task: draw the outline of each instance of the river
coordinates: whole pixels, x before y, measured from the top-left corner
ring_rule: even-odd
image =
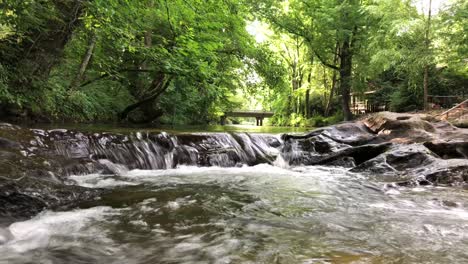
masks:
[[[117,166],[114,174],[94,174],[70,176],[70,183],[93,188],[105,188],[110,190],[100,201],[87,202],[72,211],[45,211],[31,219],[14,222],[0,229],[0,238],[10,236],[11,240],[0,246],[0,263],[224,263],[468,263],[468,192],[461,189],[431,186],[394,187],[371,176],[353,173],[339,167],[305,166],[288,166],[279,158],[272,164],[261,164],[253,166],[217,167],[203,167],[180,165],[172,169],[129,169]]]

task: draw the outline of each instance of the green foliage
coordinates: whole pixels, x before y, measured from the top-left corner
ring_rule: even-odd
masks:
[[[25,118],[55,121],[115,121],[127,111],[124,120],[139,122],[156,121],[171,124],[209,123],[217,121],[223,112],[239,108],[271,110],[276,113],[271,122],[276,125],[307,126],[322,126],[339,121],[342,95],[347,95],[343,83],[350,85],[350,92],[378,91],[368,100],[377,104],[386,104],[396,111],[416,110],[422,108],[422,86],[424,68],[430,69],[429,93],[440,95],[468,93],[467,42],[467,0],[451,0],[438,14],[434,14],[429,34],[427,17],[407,0],[347,0],[237,0],[215,1],[189,0],[153,0],[131,1],[109,0],[16,0],[0,1],[0,107],[3,117],[18,116]],[[258,44],[246,29],[250,20],[262,25],[269,36]],[[350,61],[351,74],[340,79],[344,57]],[[348,55],[342,52],[349,45]]]
[[[342,113],[338,112],[337,113],[333,115],[328,117],[324,117],[320,115],[313,116],[313,117],[307,120],[306,126],[315,127],[320,127],[327,126],[339,123],[340,122],[343,120],[343,116]]]

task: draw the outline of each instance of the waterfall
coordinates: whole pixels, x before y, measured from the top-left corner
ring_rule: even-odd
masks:
[[[125,168],[130,170],[135,169],[153,170],[174,168],[180,165],[207,166],[232,167],[246,165],[250,166],[262,163],[273,163],[281,152],[283,144],[279,135],[238,133],[198,133],[173,135],[163,132],[159,133],[139,132],[126,135],[121,134],[99,133],[87,135],[70,131],[51,131],[47,133],[36,133],[36,141],[44,145],[51,144],[55,149],[56,154],[66,159],[79,160],[79,164],[67,168],[65,174],[80,174],[93,172],[93,170],[103,170],[109,173],[118,174]]]

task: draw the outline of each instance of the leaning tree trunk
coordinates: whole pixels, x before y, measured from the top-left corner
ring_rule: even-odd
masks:
[[[83,79],[85,73],[91,58],[93,54],[97,38],[96,34],[93,33],[89,41],[87,49],[80,64],[79,70],[77,74],[71,84],[70,87],[72,89],[76,88],[80,83]]]
[[[329,98],[328,98],[324,114],[326,117],[329,116],[331,105],[335,91],[336,86],[337,82],[337,72],[335,71],[333,71],[332,81],[330,91]],[[338,62],[339,59],[340,47],[338,42],[336,45],[335,52],[335,54],[333,63],[335,66]]]
[[[139,108],[142,108],[154,103],[154,101],[160,97],[168,88],[172,80],[172,76],[167,78],[163,74],[154,79],[149,89],[152,92],[147,97],[133,104],[128,106],[120,113],[118,117],[120,121],[127,119],[128,115],[133,111]]]

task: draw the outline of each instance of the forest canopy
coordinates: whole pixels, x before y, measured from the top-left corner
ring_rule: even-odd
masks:
[[[40,122],[82,122],[113,121],[139,123],[202,124],[217,122],[224,112],[236,109],[252,109],[272,111],[276,114],[271,121],[274,125],[310,125],[354,118],[350,109],[351,96],[372,91],[371,100],[393,111],[408,111],[428,109],[430,95],[468,95],[468,0],[437,1],[433,0],[192,0],[0,0],[0,118],[18,121],[26,120]]]

